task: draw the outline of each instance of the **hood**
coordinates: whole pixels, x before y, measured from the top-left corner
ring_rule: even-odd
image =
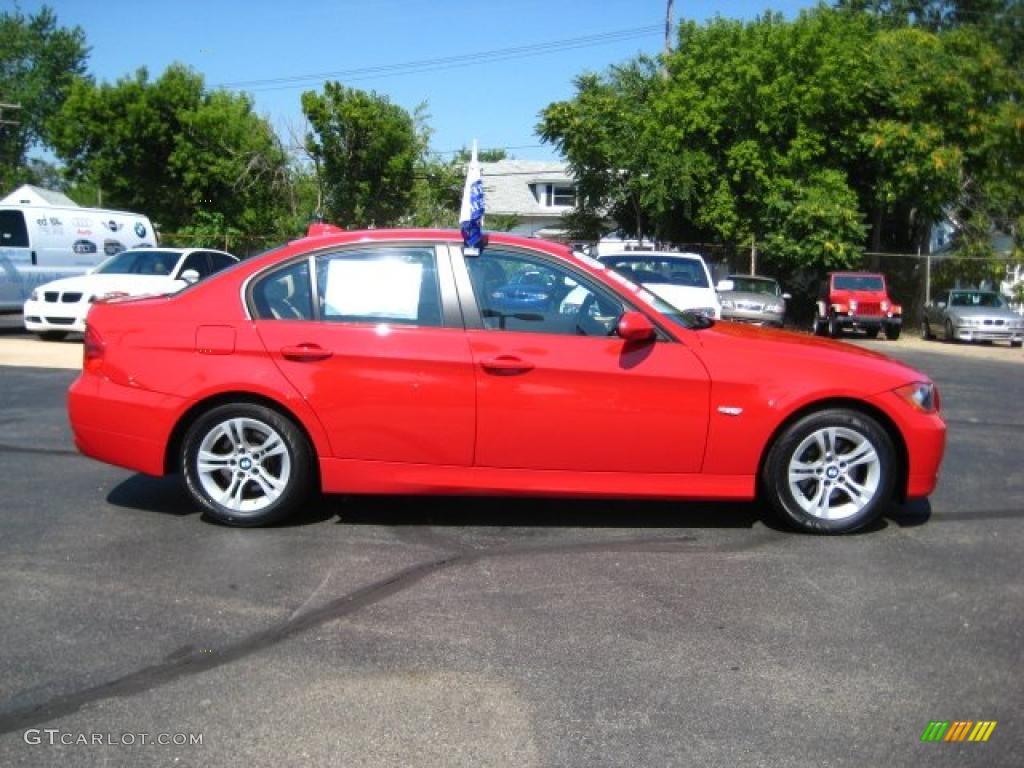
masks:
[[[792,332],[718,320],[712,327],[695,332],[702,351],[698,352],[715,378],[717,365],[728,366],[730,375],[766,382],[774,381],[780,390],[791,389],[795,378],[808,383],[817,380],[835,390],[837,381],[850,396],[863,396],[890,390],[914,381],[930,381],[929,377],[911,367],[880,353],[844,342]]]
[[[52,281],[40,287],[39,291],[74,291],[95,296],[101,296],[113,292],[119,292],[134,296],[171,293],[182,289],[186,285],[183,281],[164,276],[129,274],[104,274],[94,273]]]
[[[954,306],[947,308],[947,312],[951,315],[966,318],[999,318],[1007,320],[1021,320],[1022,318],[1010,309],[1003,307],[963,306]]]

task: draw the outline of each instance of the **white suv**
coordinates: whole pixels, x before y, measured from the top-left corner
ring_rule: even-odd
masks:
[[[610,269],[640,285],[680,311],[689,310],[716,319],[721,319],[721,305],[707,266],[700,255],[692,253],[633,251],[600,256],[600,262]]]

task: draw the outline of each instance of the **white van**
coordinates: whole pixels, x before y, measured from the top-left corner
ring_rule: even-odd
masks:
[[[650,251],[652,252],[629,251],[602,255],[598,259],[606,267],[640,285],[681,311],[688,310],[715,319],[720,319],[722,310],[720,300],[712,281],[710,272],[702,257],[695,253]]]
[[[83,274],[110,256],[129,248],[157,246],[157,240],[151,223],[145,215],[121,211],[88,208],[0,203],[0,311],[20,311],[34,288],[53,280]]]

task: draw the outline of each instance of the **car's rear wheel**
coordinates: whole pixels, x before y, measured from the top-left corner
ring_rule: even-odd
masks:
[[[296,510],[308,497],[314,485],[313,453],[304,435],[290,419],[267,407],[249,403],[237,403],[217,407],[199,417],[186,432],[181,454],[181,469],[187,491],[210,518],[227,525],[249,527],[264,525],[280,521]]]
[[[950,342],[955,341],[955,337],[952,323],[948,318],[945,322],[945,341]]]
[[[818,533],[843,533],[853,531],[868,525],[880,515],[891,498],[895,479],[896,454],[890,437],[874,419],[857,411],[846,409],[828,409],[809,414],[788,427],[773,444],[763,467],[762,487],[770,502],[787,523],[803,531]]]
[[[67,336],[69,332],[59,331],[42,331],[37,334],[39,338],[45,341],[59,341],[64,340]]]

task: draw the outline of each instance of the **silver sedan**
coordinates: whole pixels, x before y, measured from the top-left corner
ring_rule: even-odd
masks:
[[[944,292],[926,306],[922,326],[922,338],[929,339],[939,336],[948,341],[956,340],[969,341],[1007,341],[1013,347],[1020,347],[1024,341],[1024,318],[1010,310],[1006,301],[999,293],[992,291],[957,289]]]
[[[774,278],[743,275],[729,275],[726,279],[719,282],[717,288],[722,307],[722,319],[782,328],[786,307],[786,300],[792,297],[787,293],[783,293],[778,282]]]

